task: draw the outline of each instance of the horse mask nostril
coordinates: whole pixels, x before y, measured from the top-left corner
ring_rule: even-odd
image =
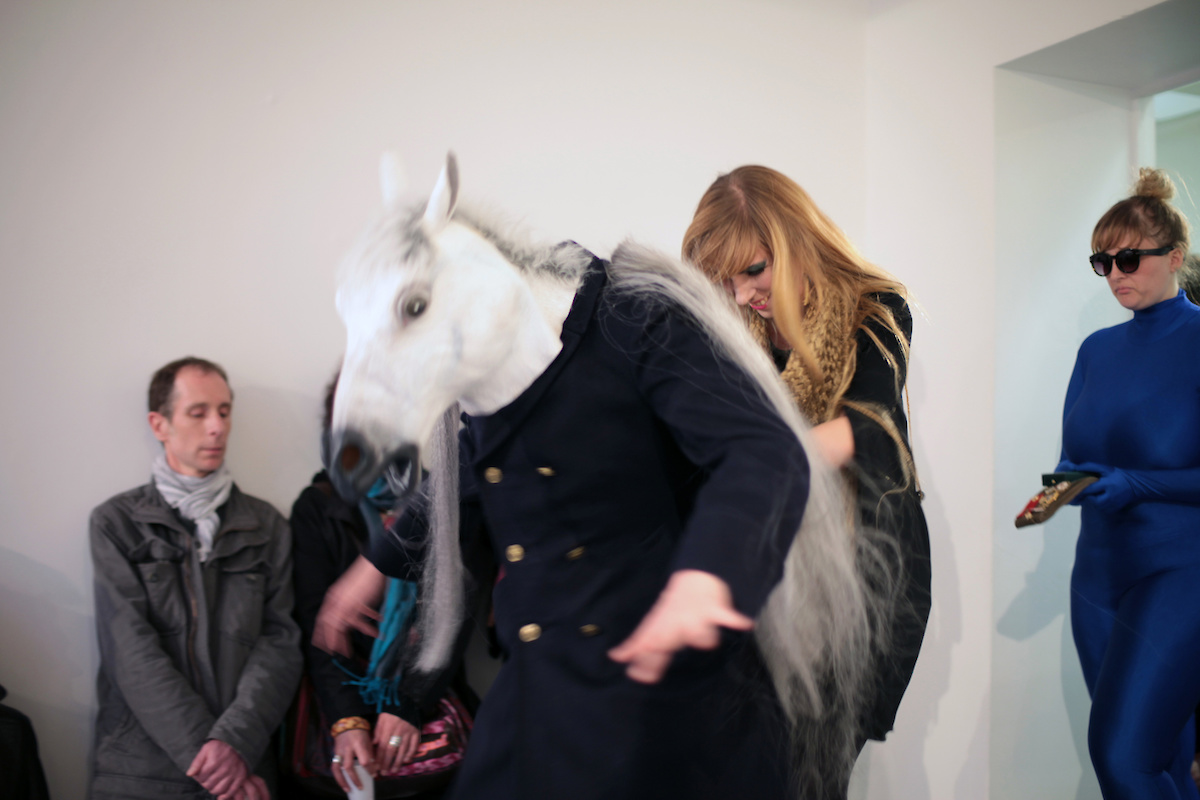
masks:
[[[352,444],[348,444],[342,448],[338,455],[339,465],[344,473],[349,474],[353,473],[361,461],[363,456],[362,451],[358,445]]]

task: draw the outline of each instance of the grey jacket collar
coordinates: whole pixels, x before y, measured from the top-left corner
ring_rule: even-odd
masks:
[[[215,537],[210,560],[229,556],[245,547],[261,545],[270,537],[270,531],[262,526],[246,495],[234,483],[227,503],[219,509],[221,524]],[[192,528],[168,504],[154,485],[150,483],[144,485],[130,512],[135,521],[161,525],[188,539],[193,536]],[[166,543],[174,546],[184,546],[184,539],[173,538]],[[234,532],[242,532],[247,535],[232,537],[225,535]]]

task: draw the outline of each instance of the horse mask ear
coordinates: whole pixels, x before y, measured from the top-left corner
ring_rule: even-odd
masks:
[[[407,184],[402,162],[396,154],[390,151],[384,153],[381,159],[380,172],[382,195],[385,207],[392,208],[398,204]]]
[[[427,205],[424,217],[425,224],[432,230],[440,230],[449,220],[457,203],[458,187],[458,172],[456,159],[453,152],[449,152],[445,163]]]

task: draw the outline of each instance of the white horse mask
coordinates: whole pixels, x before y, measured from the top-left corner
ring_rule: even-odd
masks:
[[[365,234],[340,268],[337,307],[347,331],[347,345],[334,406],[332,454],[334,482],[347,497],[362,494],[389,465],[404,463],[414,486],[419,452],[444,412],[457,402],[471,415],[489,415],[513,401],[544,371],[561,350],[560,331],[573,299],[576,283],[517,268],[477,229],[454,218],[458,195],[458,168],[450,153],[422,215],[399,204],[402,182],[397,160],[385,155],[382,167],[386,214]]]

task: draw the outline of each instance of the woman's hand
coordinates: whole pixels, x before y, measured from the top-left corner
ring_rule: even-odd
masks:
[[[819,453],[825,462],[836,469],[846,466],[854,456],[855,448],[852,428],[848,417],[843,415],[824,423],[813,426],[810,432]]]
[[[414,756],[420,741],[420,731],[411,724],[398,716],[381,712],[376,723],[374,739],[376,757],[381,773],[385,775],[393,774]],[[391,744],[393,737],[399,737],[398,745]]]
[[[357,774],[354,768],[355,762],[362,764],[372,777],[377,776],[379,771],[371,744],[370,733],[361,729],[353,729],[338,734],[334,741],[335,755],[341,757],[341,762],[333,764],[331,772],[343,791],[349,793],[351,784],[356,788],[363,788],[358,785]]]
[[[685,647],[708,650],[719,646],[721,627],[744,631],[753,628],[754,621],[734,609],[730,589],[724,581],[712,574],[697,570],[682,570],[673,574],[657,601],[630,637],[608,654],[616,662],[628,664],[627,675],[635,681],[652,684],[658,682],[666,671],[675,652]]]
[[[322,650],[348,657],[352,654],[349,636],[351,630],[356,630],[373,637],[378,637],[377,623],[382,617],[376,609],[381,600],[387,578],[365,558],[360,556],[327,591],[314,626],[313,644]]]
[[[1091,472],[1100,474],[1100,479],[1085,488],[1070,502],[1075,505],[1090,505],[1102,512],[1110,514],[1123,509],[1135,501],[1135,492],[1133,484],[1126,472],[1118,468],[1088,462],[1071,466],[1071,471]]]

